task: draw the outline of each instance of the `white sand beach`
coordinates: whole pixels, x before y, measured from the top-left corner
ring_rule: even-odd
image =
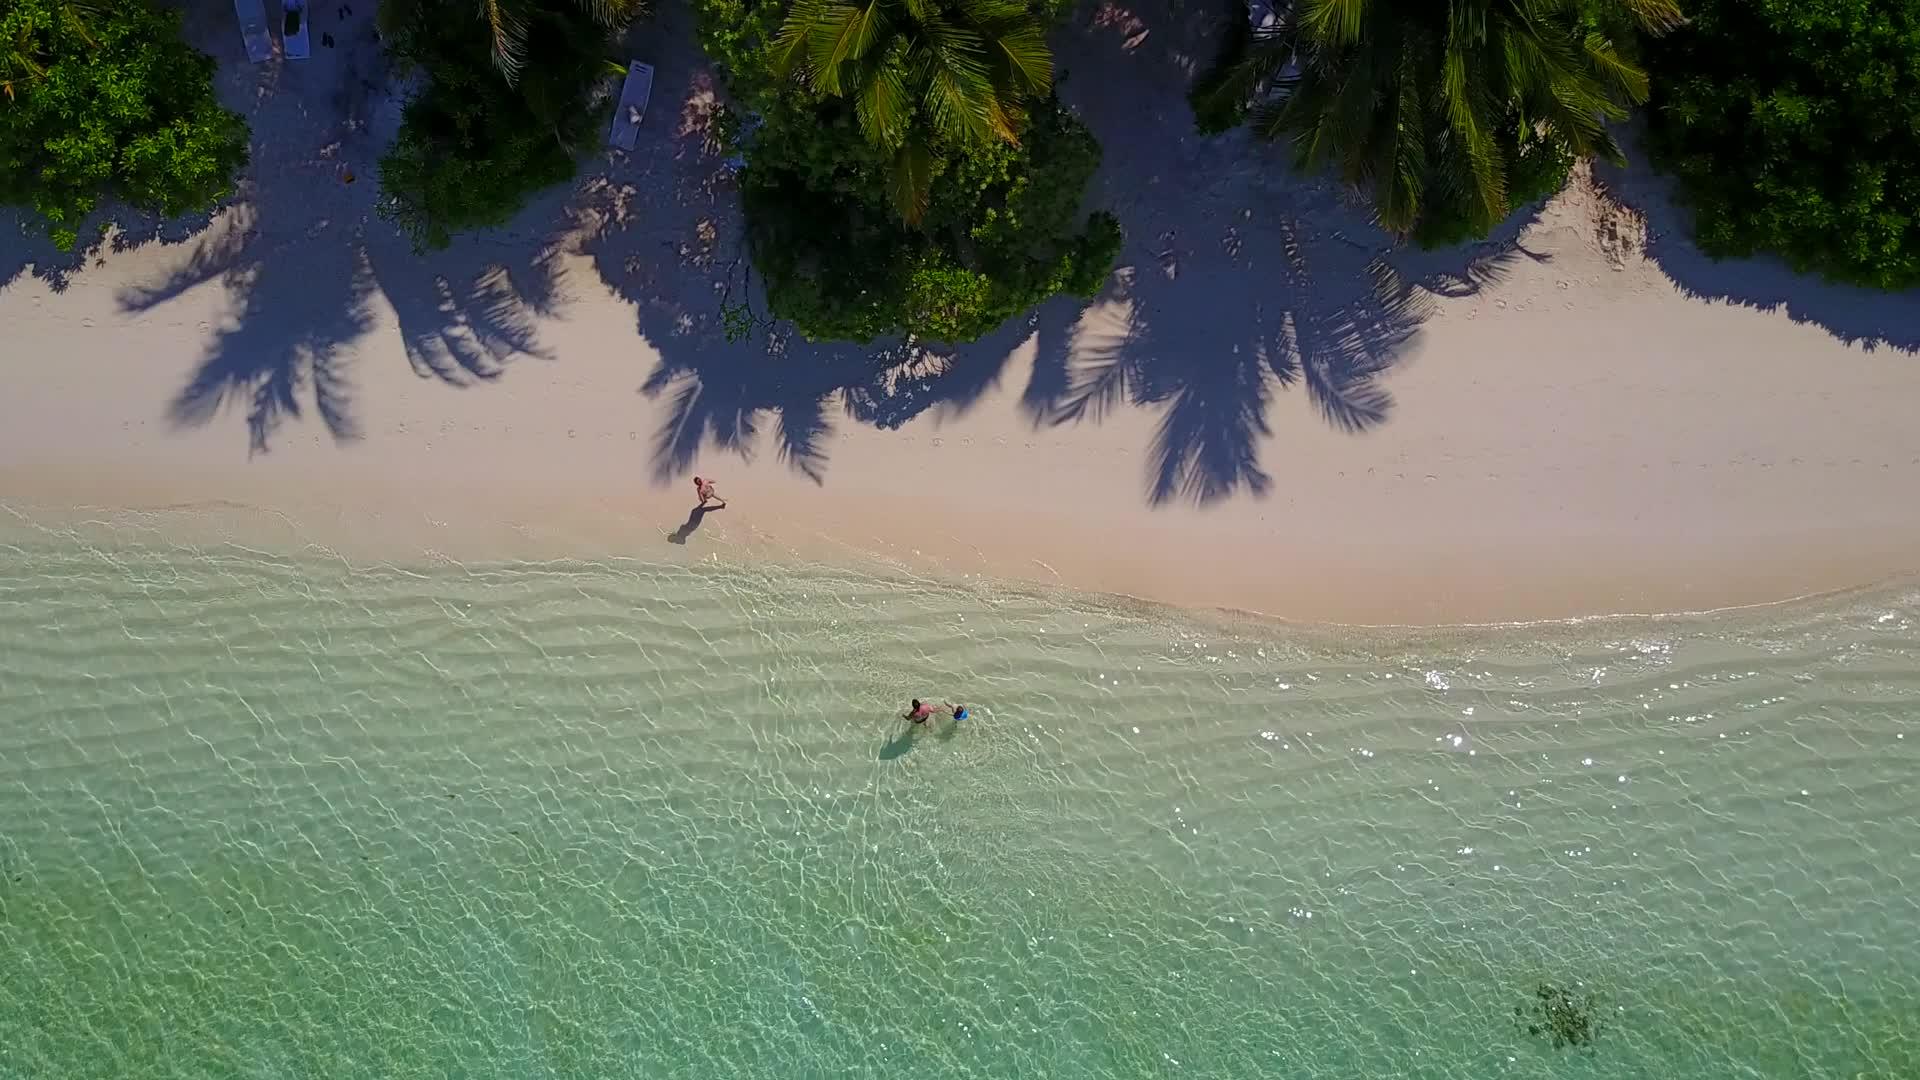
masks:
[[[377,213],[376,160],[398,112],[366,11],[318,26],[340,42],[306,60],[247,64],[228,7],[196,4],[190,33],[221,60],[223,92],[254,124],[254,161],[235,201],[211,220],[131,229],[87,259],[63,258],[13,215],[0,241],[0,503],[32,509],[245,506],[283,535],[373,558],[561,555],[877,557],[942,573],[993,575],[1318,621],[1443,623],[1717,608],[1873,583],[1920,568],[1920,298],[1832,286],[1764,260],[1712,263],[1689,245],[1684,219],[1645,162],[1587,177],[1486,244],[1447,253],[1396,248],[1329,182],[1290,173],[1284,149],[1194,135],[1183,89],[1213,51],[1207,14],[1155,3],[1087,10],[1057,38],[1063,90],[1106,147],[1095,199],[1120,215],[1128,246],[1108,291],[1084,311],[1062,301],[972,347],[817,346],[767,330],[730,344],[720,331],[720,299],[750,289],[730,179],[701,132],[715,89],[679,7],[630,34],[631,54],[656,65],[652,102],[635,151],[596,151],[573,188],[553,193],[509,228],[418,257]],[[689,522],[694,473],[715,477],[730,507]]]

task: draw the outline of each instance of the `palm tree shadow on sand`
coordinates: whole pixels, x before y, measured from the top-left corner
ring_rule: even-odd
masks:
[[[1395,244],[1339,184],[1292,170],[1289,148],[1254,140],[1242,131],[1206,138],[1195,133],[1185,91],[1215,53],[1226,12],[1216,7],[1155,0],[1132,5],[1101,1],[1082,8],[1086,32],[1063,42],[1059,62],[1069,74],[1065,95],[1101,139],[1106,153],[1095,199],[1117,207],[1129,235],[1121,266],[1100,298],[1066,332],[1043,336],[1023,405],[1036,427],[1096,423],[1124,408],[1156,410],[1159,419],[1147,452],[1146,496],[1150,504],[1204,504],[1238,494],[1265,495],[1274,481],[1260,461],[1261,442],[1271,433],[1267,412],[1278,392],[1299,387],[1325,423],[1357,436],[1388,422],[1395,405],[1385,379],[1413,345],[1437,295],[1465,295],[1499,278],[1512,261],[1525,255],[1516,238],[1538,209],[1523,210],[1486,242],[1442,252],[1411,252]],[[1074,70],[1098,72],[1092,80],[1073,80]]]
[[[1013,355],[1029,347],[1037,358],[1021,398],[1035,424],[1094,422],[1122,407],[1160,410],[1146,497],[1203,502],[1272,486],[1257,457],[1274,393],[1300,385],[1331,424],[1361,433],[1387,420],[1393,403],[1381,381],[1416,334],[1426,294],[1389,268],[1390,244],[1319,183],[1292,176],[1239,138],[1193,139],[1178,35],[1162,35],[1161,58],[1076,104],[1108,148],[1091,202],[1115,208],[1130,234],[1123,268],[1094,306],[1058,299],[971,346],[809,344],[784,326],[762,323],[744,343],[722,333],[721,301],[747,299],[766,311],[740,237],[737,201],[710,130],[717,94],[692,39],[691,13],[670,7],[637,34],[657,57],[654,102],[637,151],[613,156],[613,170],[542,198],[510,227],[421,258],[375,214],[373,178],[343,187],[341,160],[372,161],[394,113],[370,38],[355,39],[330,84],[340,125],[316,146],[258,146],[251,179],[233,208],[162,278],[121,295],[126,311],[148,311],[215,280],[232,294],[236,311],[169,408],[176,424],[203,425],[232,407],[246,415],[251,449],[265,451],[284,422],[311,407],[336,441],[356,438],[352,347],[378,324],[381,298],[394,310],[408,359],[419,376],[462,387],[494,382],[515,357],[543,356],[536,323],[559,307],[557,261],[573,250],[590,259],[609,291],[634,305],[636,329],[656,354],[636,390],[667,405],[651,451],[654,482],[677,483],[712,449],[748,458],[767,446],[796,473],[823,483],[837,422],[893,428],[929,414],[942,423],[958,419],[1001,384]],[[1467,284],[1507,255],[1477,250]],[[1098,26],[1074,39],[1083,51],[1110,48]]]
[[[1301,387],[1327,423],[1358,435],[1387,421],[1394,405],[1383,380],[1413,342],[1433,295],[1477,289],[1521,253],[1512,239],[1530,215],[1522,215],[1494,243],[1410,258],[1347,204],[1337,186],[1291,173],[1282,150],[1241,137],[1197,138],[1183,94],[1219,26],[1219,14],[1159,4],[1154,27],[1107,4],[1083,11],[1084,32],[1058,36],[1061,68],[1095,71],[1064,93],[1103,142],[1106,158],[1088,202],[1116,210],[1129,234],[1123,265],[1094,305],[1059,298],[974,344],[956,347],[899,340],[867,346],[806,342],[785,326],[760,324],[747,342],[729,342],[722,331],[721,304],[746,300],[764,314],[765,302],[752,277],[730,179],[708,131],[718,95],[710,71],[658,65],[654,99],[662,127],[636,156],[639,175],[585,191],[573,229],[609,289],[635,306],[637,331],[658,353],[639,393],[666,403],[666,417],[653,439],[651,471],[655,484],[679,483],[701,456],[718,450],[747,460],[768,448],[793,471],[821,484],[839,421],[893,428],[928,414],[941,424],[959,420],[1007,377],[1011,357],[1029,348],[1036,358],[1020,401],[1036,426],[1096,422],[1122,408],[1159,410],[1145,495],[1155,505],[1267,492],[1273,481],[1258,459],[1275,393]],[[651,33],[691,36],[690,16],[668,8]],[[661,57],[698,56],[678,42],[656,48]]]
[[[651,471],[655,484],[679,483],[702,456],[718,451],[748,460],[768,448],[793,471],[820,484],[826,477],[835,424],[846,421],[889,429],[930,413],[939,423],[959,420],[1007,377],[1011,357],[1029,347],[1037,358],[1021,399],[1036,425],[1094,422],[1122,407],[1162,410],[1146,496],[1156,504],[1182,498],[1203,502],[1272,485],[1257,458],[1273,393],[1302,386],[1325,419],[1346,431],[1363,432],[1387,420],[1393,404],[1381,380],[1413,339],[1433,284],[1485,278],[1501,256],[1482,249],[1450,258],[1478,268],[1409,285],[1387,263],[1392,244],[1317,182],[1303,180],[1269,161],[1251,170],[1231,162],[1264,151],[1241,140],[1194,141],[1182,94],[1185,74],[1161,87],[1150,80],[1117,105],[1079,103],[1109,150],[1095,204],[1115,206],[1129,232],[1129,250],[1106,295],[1090,307],[1060,298],[974,344],[956,347],[898,339],[869,346],[806,342],[784,325],[759,324],[747,342],[726,340],[720,305],[745,299],[764,314],[765,301],[751,275],[730,179],[707,132],[717,94],[710,72],[657,66],[654,98],[662,129],[636,158],[637,175],[591,185],[573,205],[579,246],[614,293],[634,305],[637,331],[657,353],[638,391],[665,404],[666,418],[653,437]],[[1171,103],[1180,115],[1155,121],[1186,126],[1178,136],[1135,137],[1127,131]],[[661,34],[690,33],[686,16],[669,10],[659,20]],[[1197,187],[1215,216],[1190,216]],[[1194,161],[1169,161],[1168,143],[1184,146]],[[686,50],[666,44],[657,54],[682,57]]]
[[[375,160],[398,110],[367,12],[352,31],[340,30],[341,47],[299,69],[303,82],[269,88],[245,84],[259,76],[228,64],[222,68],[223,92],[230,104],[248,110],[256,133],[252,163],[234,200],[167,273],[152,282],[122,290],[119,305],[130,314],[153,310],[203,284],[219,281],[232,299],[232,316],[214,329],[198,368],[168,406],[168,417],[178,427],[203,426],[232,408],[246,416],[250,453],[265,452],[286,420],[303,418],[309,405],[334,441],[352,441],[362,433],[354,411],[353,347],[377,326],[377,300],[384,299],[397,320],[406,355],[416,375],[461,387],[491,382],[518,356],[545,357],[536,337],[537,319],[557,310],[557,246],[543,233],[503,232],[423,256],[376,214]],[[334,118],[333,128],[305,136],[284,134],[286,112]],[[549,205],[535,208],[527,218],[556,217]]]
[[[1177,502],[1205,504],[1241,493],[1264,496],[1274,482],[1259,460],[1261,442],[1271,434],[1267,413],[1279,391],[1301,388],[1324,423],[1350,434],[1361,435],[1389,421],[1395,402],[1384,381],[1416,340],[1436,296],[1466,296],[1498,280],[1515,258],[1534,257],[1510,239],[1481,244],[1460,269],[1435,269],[1412,281],[1394,265],[1394,253],[1358,246],[1303,217],[1276,219],[1269,247],[1213,257],[1240,265],[1193,266],[1170,249],[1121,269],[1103,296],[1071,329],[1040,350],[1023,404],[1036,427],[1096,423],[1124,408],[1153,409],[1160,415],[1148,450],[1147,500],[1154,506]],[[1413,255],[1410,261],[1459,265],[1460,253]],[[1216,297],[1231,291],[1243,302],[1223,312]],[[1517,233],[1528,214],[1509,226]],[[1258,281],[1252,291],[1234,284]]]

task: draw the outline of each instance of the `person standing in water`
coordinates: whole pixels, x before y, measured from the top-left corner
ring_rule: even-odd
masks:
[[[727,505],[725,500],[717,496],[714,483],[697,475],[693,479],[699,501],[697,507],[704,508],[711,501],[718,502],[718,508],[724,509]]]
[[[944,710],[956,720],[967,720],[968,712],[966,706],[947,703],[937,706],[931,703],[924,703],[918,699],[912,699],[909,710],[901,717],[916,723],[926,723],[931,717]]]

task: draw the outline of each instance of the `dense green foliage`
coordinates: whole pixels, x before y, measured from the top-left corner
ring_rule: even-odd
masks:
[[[407,105],[398,137],[380,164],[385,213],[400,223],[419,247],[444,247],[457,231],[504,224],[539,190],[567,181],[575,174],[577,148],[596,136],[607,111],[590,107],[596,88],[611,70],[606,58],[607,32],[591,13],[558,5],[531,12],[521,30],[527,64],[511,84],[493,65],[491,29],[461,5],[452,9],[427,3],[393,5],[381,14],[389,53],[425,74],[425,85]]]
[[[812,338],[862,341],[896,331],[947,341],[972,340],[1059,291],[1088,295],[1099,288],[1119,251],[1119,224],[1109,215],[1098,215],[1085,229],[1078,224],[1081,194],[1099,161],[1099,147],[1084,126],[1050,101],[1036,110],[1021,145],[999,144],[956,159],[934,186],[928,212],[918,225],[907,225],[874,192],[887,163],[859,156],[864,140],[855,121],[843,113],[827,128],[763,128],[743,188],[754,260],[766,283],[770,308]]]
[[[136,208],[167,216],[208,207],[231,190],[235,175],[246,164],[248,131],[243,118],[219,105],[212,86],[214,61],[179,40],[180,16],[141,0],[111,6],[43,0],[3,0],[0,9],[0,202],[30,206],[46,220],[51,236],[63,250],[75,245],[78,226],[104,196],[118,199]]]
[[[1695,211],[1698,243],[1714,255],[1780,254],[1796,267],[1890,289],[1920,284],[1920,0],[1690,0],[1690,24],[1650,49],[1649,62],[1656,79],[1651,124],[1656,156],[1677,174]]]
[[[916,223],[927,210],[934,164],[944,145],[965,151],[998,141],[1017,145],[1026,117],[1026,101],[1051,93],[1052,65],[1040,19],[1018,0],[951,0],[944,4],[899,0],[865,0],[857,5],[830,0],[794,0],[771,51],[771,71],[780,78],[797,75],[816,93],[852,102],[861,130],[870,143],[892,154],[889,192],[901,217]]]
[[[1277,28],[1256,35],[1244,59],[1218,82],[1206,104],[1216,110],[1273,93],[1252,122],[1266,136],[1291,138],[1305,167],[1330,168],[1371,192],[1383,227],[1431,241],[1484,234],[1524,198],[1534,198],[1564,179],[1567,163],[1579,156],[1621,157],[1605,125],[1648,96],[1647,76],[1630,58],[1634,29],[1662,30],[1679,16],[1669,0],[1297,0]]]
[[[1111,214],[1082,219],[1083,193],[1100,159],[1093,135],[1050,96],[1031,94],[1052,65],[1029,56],[1026,81],[981,70],[982,83],[945,82],[936,72],[918,84],[902,72],[900,91],[886,90],[877,106],[867,83],[896,76],[853,73],[831,82],[818,73],[836,54],[808,31],[804,66],[775,55],[780,44],[794,45],[794,24],[787,9],[764,1],[750,8],[738,0],[701,0],[702,37],[738,101],[758,118],[744,142],[747,166],[740,178],[751,253],[764,282],[771,314],[790,320],[807,338],[866,341],[895,332],[948,341],[972,340],[1060,291],[1089,296],[1100,287],[1120,249],[1120,230]],[[996,0],[955,0],[947,7],[920,7],[911,25],[991,25],[1003,31],[1025,11],[993,6]],[[881,65],[903,62],[915,46],[898,37],[884,52],[853,51]],[[917,199],[900,198],[902,151],[917,154]],[[969,63],[964,48],[940,61],[922,58],[915,64]],[[947,107],[971,110],[971,120],[939,116]],[[893,19],[878,1],[868,17]]]

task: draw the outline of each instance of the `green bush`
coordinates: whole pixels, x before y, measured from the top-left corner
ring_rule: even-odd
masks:
[[[55,0],[6,0],[0,12],[0,86],[7,100],[0,104],[0,202],[29,206],[44,219],[57,246],[72,249],[79,225],[103,198],[116,198],[140,210],[167,216],[210,207],[228,192],[248,157],[248,129],[242,117],[218,105],[212,84],[215,62],[179,41],[180,14],[140,0],[110,7],[80,6]]]
[[[1092,299],[1106,282],[1123,248],[1124,234],[1117,217],[1107,211],[1099,211],[1091,216],[1086,228],[1076,240],[1070,263],[1064,276],[1062,291],[1083,299]]]
[[[750,252],[764,284],[771,315],[789,320],[808,339],[866,341],[895,333],[953,342],[975,339],[1058,292],[1092,295],[1105,279],[1121,246],[1118,222],[1104,213],[1083,222],[1080,203],[1101,156],[1097,140],[1051,96],[1028,102],[1017,140],[949,138],[933,127],[917,128],[905,143],[925,147],[924,204],[915,199],[916,221],[902,211],[898,186],[902,156],[863,127],[859,106],[802,78],[780,78],[768,52],[789,12],[783,3],[697,0],[701,41],[725,76],[733,99],[756,117],[743,133],[741,186]],[[1058,17],[1059,4],[1038,4],[1031,9],[1043,19]],[[906,102],[911,124],[921,124],[917,103]]]
[[[916,227],[903,223],[884,194],[885,154],[861,151],[866,144],[851,116],[827,111],[803,129],[769,118],[756,135],[742,185],[751,251],[765,284],[771,314],[791,321],[808,339],[867,341],[894,332],[943,341],[972,341],[1059,292],[1090,295],[1099,289],[1120,249],[1119,222],[1104,212],[1081,224],[1078,204],[1099,160],[1099,146],[1087,129],[1051,99],[1034,108],[1021,144],[981,148],[954,158],[934,178],[926,218]]]
[[[589,12],[561,5],[537,10],[526,21],[522,45],[526,61],[511,84],[494,65],[493,39],[485,23],[461,8],[458,18],[425,4],[408,10],[404,23],[388,30],[388,52],[426,75],[425,85],[407,104],[397,138],[380,163],[384,215],[397,222],[420,248],[444,248],[456,232],[505,224],[538,192],[575,176],[577,147],[596,137],[610,110],[588,106],[598,83],[610,73],[604,29]]]
[[[1920,0],[1696,0],[1688,5],[1691,23],[1648,50],[1654,85],[1651,131],[1656,159],[1680,178],[1683,194],[1695,211],[1697,242],[1709,254],[1739,256],[1773,251],[1799,269],[1819,271],[1836,278],[1891,289],[1920,284]]]

